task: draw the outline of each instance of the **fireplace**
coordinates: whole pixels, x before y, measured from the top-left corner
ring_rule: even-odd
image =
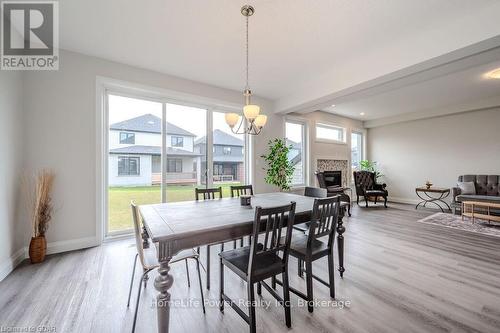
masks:
[[[336,186],[341,187],[342,185],[342,171],[323,171],[324,178],[326,187],[332,186]]]
[[[324,157],[318,157],[316,160],[316,168],[315,168],[317,172],[324,172],[329,181],[333,182],[333,185],[328,184],[328,186],[333,186],[348,187],[349,185],[348,175],[349,175],[348,161],[346,160]]]

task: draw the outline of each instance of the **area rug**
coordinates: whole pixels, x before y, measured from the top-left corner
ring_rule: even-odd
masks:
[[[462,222],[462,218],[460,215],[456,215],[445,213],[436,213],[425,218],[417,221],[423,223],[437,225],[471,232],[484,234],[492,236],[500,237],[500,224],[492,221],[490,225],[486,220],[475,219],[475,223],[472,223],[472,219],[466,217]]]

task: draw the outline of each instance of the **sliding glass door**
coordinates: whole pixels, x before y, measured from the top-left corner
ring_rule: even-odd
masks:
[[[107,162],[108,166],[107,203],[108,217],[106,235],[132,232],[133,225],[129,201],[133,200],[138,204],[146,204],[194,200],[194,188],[199,187],[222,186],[224,196],[229,196],[229,185],[245,183],[247,167],[245,162],[246,152],[244,135],[234,135],[225,122],[223,112],[176,103],[150,100],[146,98],[126,97],[117,94],[107,93],[108,133],[108,147]]]
[[[225,121],[225,114],[221,112],[213,112],[212,115],[213,124],[212,149],[213,156],[212,161],[212,184],[217,187],[221,186],[223,191],[223,196],[230,196],[230,186],[244,184],[246,179],[245,150],[245,136],[242,134],[233,134]]]
[[[164,171],[164,186],[167,202],[174,202],[194,200],[194,189],[197,187],[205,187],[207,183],[207,178],[205,173],[207,161],[207,142],[206,138],[207,128],[207,110],[199,108],[167,103],[166,106],[166,161]]]
[[[161,103],[152,101],[109,94],[107,98],[108,102],[108,122],[109,126],[108,135],[108,193],[107,210],[108,214],[107,233],[111,234],[133,229],[130,201],[134,200],[138,204],[161,203],[161,178],[157,176],[160,171],[162,146],[161,133],[163,107]]]

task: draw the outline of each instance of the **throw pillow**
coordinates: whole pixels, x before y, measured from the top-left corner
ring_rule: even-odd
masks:
[[[458,182],[457,184],[460,189],[461,193],[462,194],[476,195],[476,190],[474,182]]]

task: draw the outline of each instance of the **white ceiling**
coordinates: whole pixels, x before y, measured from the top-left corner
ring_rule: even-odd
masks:
[[[500,80],[488,78],[484,74],[500,67],[500,48],[442,66],[393,81],[334,100],[335,107],[329,107],[322,109],[324,111],[348,117],[367,121],[394,117],[406,114],[419,113],[427,115],[428,111],[437,110],[447,110],[453,107],[457,112],[464,111],[464,106],[474,109],[474,103],[477,103],[477,108],[492,107],[500,105]],[[484,102],[488,101],[492,104],[486,105]]]
[[[421,56],[438,55],[470,40],[500,34],[500,24],[497,15],[500,4],[497,0],[307,0],[252,0],[257,12],[250,20],[251,85],[255,94],[282,102],[284,98],[307,90],[307,86],[324,83],[318,91],[326,91],[340,82],[345,83],[346,70],[357,64],[361,69],[372,56],[380,60],[381,51],[389,52],[396,48],[408,52],[416,47],[426,52],[415,52],[404,57],[407,62],[415,55]],[[240,6],[248,1],[234,0],[153,0],[143,1],[121,0],[60,0],[60,42],[62,48],[222,87],[241,91],[244,85],[244,19],[240,13]],[[402,57],[390,59],[392,52],[384,55],[394,67]],[[373,77],[364,77],[352,72],[352,80],[362,81]],[[484,15],[492,15],[493,21],[484,19]],[[333,73],[328,80],[324,80],[325,73]],[[458,27],[464,31],[456,35]],[[384,70],[383,66],[377,66],[377,70]],[[334,73],[341,73],[343,77],[337,77]]]

